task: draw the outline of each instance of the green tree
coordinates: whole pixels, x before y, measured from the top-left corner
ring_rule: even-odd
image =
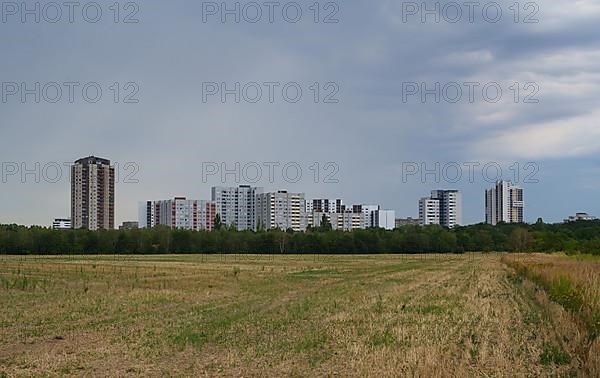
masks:
[[[531,244],[531,238],[526,228],[516,227],[511,233],[509,238],[509,242],[513,250],[513,251],[522,252],[527,250]]]
[[[332,225],[326,214],[323,214],[321,219],[321,223],[319,229],[322,232],[327,232],[332,230]]]
[[[218,230],[217,231],[221,230],[222,226],[223,226],[222,223],[221,219],[220,214],[216,214],[214,221],[214,230]]]

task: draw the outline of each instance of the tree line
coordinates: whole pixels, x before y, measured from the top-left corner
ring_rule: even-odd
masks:
[[[428,253],[456,253],[490,251],[523,252],[553,252],[560,251],[600,255],[600,221],[582,221],[564,224],[545,224],[541,220],[534,224],[501,224],[494,226],[483,224],[465,226],[448,229],[438,226],[406,226],[390,231],[379,229],[356,230],[351,232],[333,231],[325,221],[321,227],[310,229],[305,232],[294,232],[290,230],[238,231],[219,224],[214,232],[192,231],[162,227],[147,229],[93,231],[83,230],[55,230],[38,226],[0,225],[0,254],[158,254],[181,253],[324,254]]]

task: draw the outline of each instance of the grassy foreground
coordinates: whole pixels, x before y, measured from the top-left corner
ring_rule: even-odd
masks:
[[[329,375],[354,376],[592,376],[599,373],[597,346],[582,329],[576,314],[551,300],[550,296],[492,253],[463,255],[292,256],[241,255],[45,257],[0,257],[0,376],[90,376],[300,376]]]

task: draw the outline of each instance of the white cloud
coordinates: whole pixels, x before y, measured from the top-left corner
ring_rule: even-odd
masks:
[[[578,157],[598,153],[600,149],[600,129],[598,124],[600,120],[600,110],[588,114],[565,120],[557,120],[538,124],[534,124],[518,129],[509,129],[487,137],[474,144],[472,149],[475,154],[482,156],[489,156],[493,158],[499,158],[503,157],[537,159],[568,157]]]
[[[533,30],[540,31],[547,31],[560,29],[565,26],[572,26],[574,22],[580,21],[585,19],[592,20],[596,19],[600,14],[600,0],[579,0],[566,2],[553,0],[539,0],[535,3],[539,7],[539,11],[535,17],[540,21],[536,24],[531,24]],[[523,11],[523,16],[531,13],[534,9],[530,9]]]

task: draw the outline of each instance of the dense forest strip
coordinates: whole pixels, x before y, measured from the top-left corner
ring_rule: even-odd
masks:
[[[294,232],[290,230],[248,231],[238,231],[224,227],[212,232],[199,232],[161,227],[149,229],[97,231],[79,230],[53,230],[48,228],[11,225],[0,225],[0,254],[158,254],[177,253],[326,254],[430,253],[455,253],[489,251],[514,252],[563,252],[600,255],[600,220],[557,224],[502,224],[495,226],[480,224],[446,229],[439,226],[405,226],[392,231],[377,229],[356,230],[351,232],[334,231],[326,229],[310,229],[306,232]]]

